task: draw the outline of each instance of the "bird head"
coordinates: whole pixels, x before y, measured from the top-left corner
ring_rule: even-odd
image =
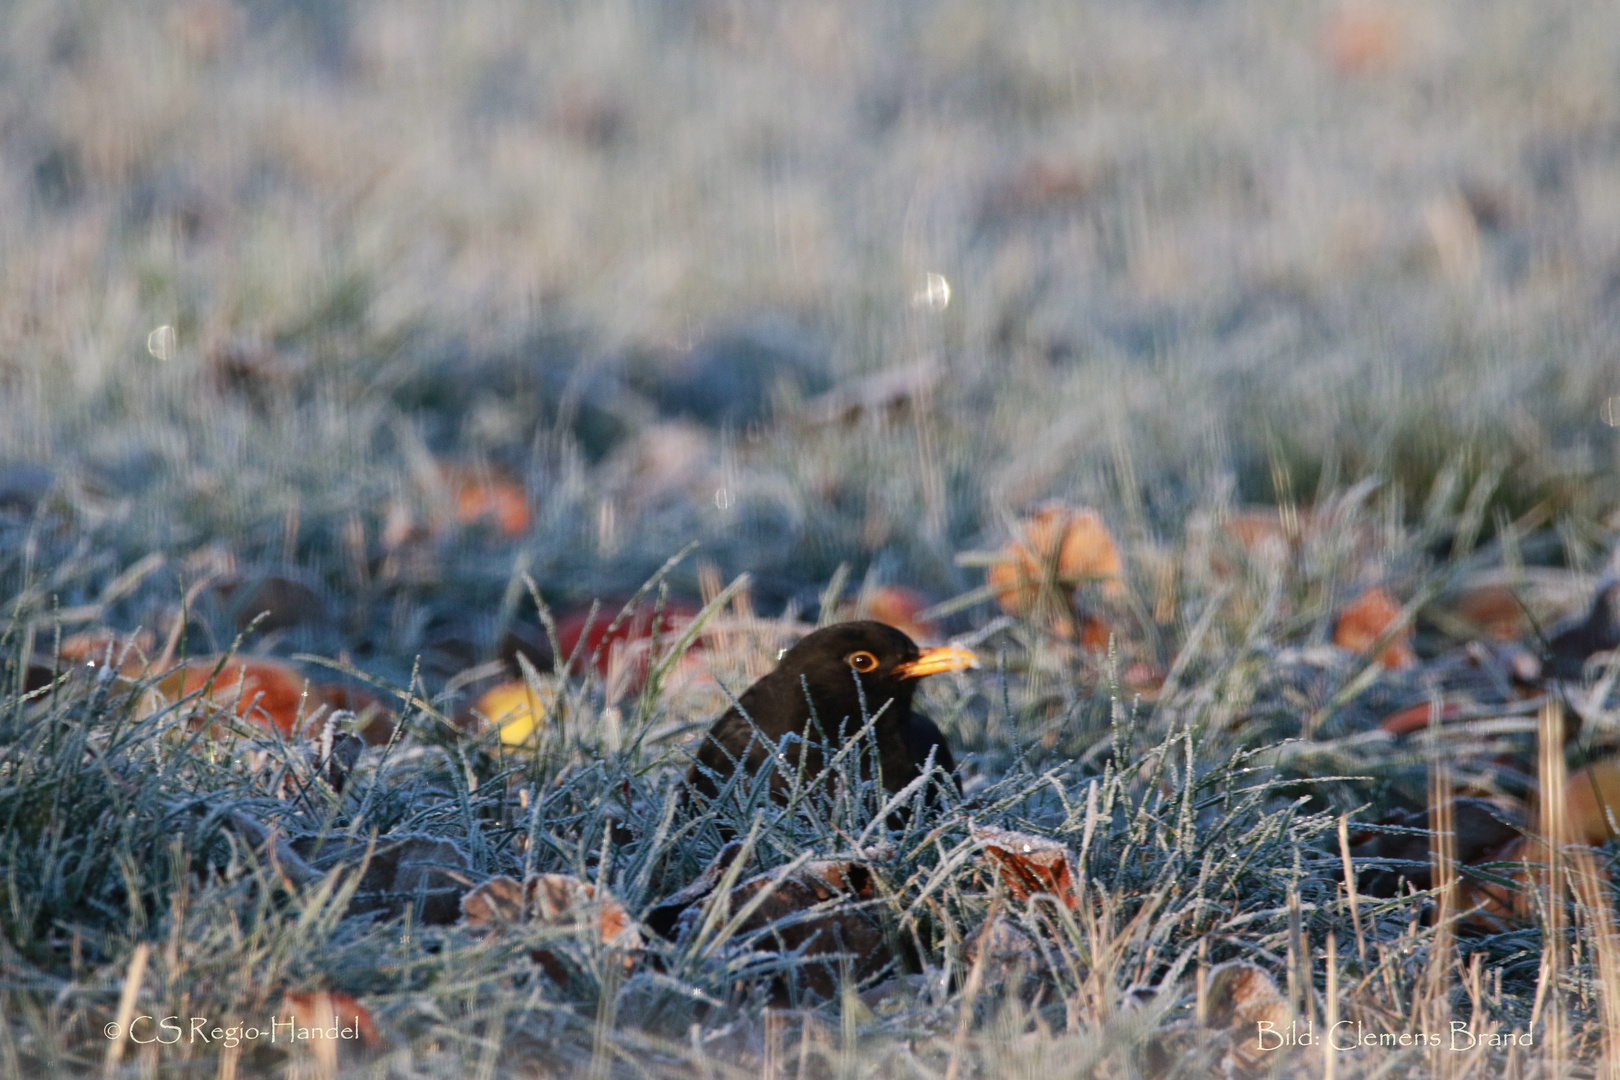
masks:
[[[798,686],[802,678],[810,687],[853,693],[857,678],[872,711],[891,698],[908,705],[917,680],[928,675],[978,666],[977,656],[965,649],[949,646],[922,649],[902,631],[875,621],[856,621],[827,626],[806,636],[784,653],[776,670]]]

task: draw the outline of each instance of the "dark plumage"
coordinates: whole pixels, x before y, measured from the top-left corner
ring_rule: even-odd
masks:
[[[1620,648],[1620,622],[1616,610],[1616,593],[1620,591],[1620,577],[1611,574],[1603,578],[1596,587],[1593,600],[1587,612],[1561,621],[1549,630],[1543,656],[1543,674],[1553,678],[1577,681],[1583,677],[1588,660],[1595,654]]]
[[[782,801],[802,760],[807,779],[821,774],[825,758],[820,743],[835,748],[862,728],[865,718],[879,714],[874,727],[883,788],[895,794],[918,777],[931,749],[935,764],[950,774],[956,765],[942,733],[932,721],[911,711],[916,680],[929,674],[978,664],[968,651],[949,647],[921,650],[907,635],[885,624],[868,621],[837,624],[813,632],[784,653],[777,668],[751,686],[733,707],[714,722],[699,749],[686,781],[689,792],[713,800],[737,766],[756,776],[789,733],[801,738],[789,740],[772,781],[773,796]],[[819,730],[812,724],[811,703]]]

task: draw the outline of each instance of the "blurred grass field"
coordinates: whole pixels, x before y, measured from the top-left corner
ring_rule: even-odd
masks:
[[[98,1072],[138,942],[152,947],[142,1000],[258,1016],[286,994],[331,990],[361,999],[385,1028],[388,1051],[338,1065],[379,1075],[1213,1076],[1179,979],[1227,959],[1255,960],[1287,984],[1294,1009],[1406,1028],[1466,1014],[1539,1033],[1534,1051],[1345,1056],[1338,1076],[1612,1075],[1620,969],[1588,886],[1567,923],[1547,913],[1453,953],[1410,900],[1390,901],[1330,992],[1324,935],[1355,950],[1334,882],[1340,813],[1427,805],[1430,759],[1478,761],[1477,731],[1414,748],[1367,741],[1362,663],[1337,655],[1303,684],[1345,599],[1375,585],[1416,606],[1425,664],[1461,642],[1426,606],[1469,575],[1501,574],[1542,623],[1578,611],[1610,561],[1620,497],[1620,9],[1570,3],[1194,0],[938,2],[172,0],[8,0],[0,14],[0,634],[8,666],[1,706],[0,1069],[18,1077]],[[777,634],[842,577],[849,596],[896,584],[943,603],[983,584],[971,553],[997,549],[1030,506],[1053,497],[1096,508],[1121,546],[1131,612],[1113,657],[1054,643],[1035,620],[984,637],[990,670],[928,689],[979,800],[905,839],[883,884],[889,929],[938,900],[925,970],[775,1014],[738,989],[772,963],[720,940],[628,978],[589,933],[559,936],[572,981],[543,987],[513,942],[346,918],[336,883],[287,891],[221,824],[230,807],[287,831],[422,831],[465,847],[475,876],[543,870],[597,878],[637,916],[703,868],[719,834],[671,845],[658,829],[677,732],[724,701],[671,675],[661,696],[558,683],[568,708],[520,758],[445,735],[471,695],[456,676],[499,657],[514,626],[541,636],[526,576],[550,611],[621,602],[694,541],[662,582],[697,606],[746,573],[748,597],[719,612],[705,661],[733,692],[769,665]],[[278,796],[262,732],[213,750],[134,687],[82,679],[31,695],[27,662],[79,629],[172,630],[178,654],[315,655],[409,695],[398,760],[368,751],[350,793],[321,804]],[[964,951],[989,902],[969,869],[970,821],[1080,841],[1103,907],[1060,927],[1044,998],[976,988]],[[243,1057],[130,1050],[108,1069],[136,1075],[321,1075],[332,1062],[254,1049]],[[1316,521],[1292,558],[1222,569],[1218,523],[1257,503]],[[851,850],[784,819],[759,835],[760,866]],[[1611,751],[1620,728],[1603,694],[1582,702],[1582,754]],[[618,866],[596,861],[609,817],[643,836]],[[980,602],[942,620],[946,633],[982,632],[999,610]],[[1174,672],[1163,693],[1135,700],[1129,664]],[[1367,692],[1405,706],[1423,693],[1389,674]],[[1321,1057],[1268,1058],[1278,1075],[1320,1075]],[[287,617],[251,624],[272,579]],[[218,885],[196,886],[187,860],[230,866]],[[1541,931],[1579,930],[1571,953]]]

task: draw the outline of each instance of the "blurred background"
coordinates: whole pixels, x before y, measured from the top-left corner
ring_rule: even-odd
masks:
[[[837,567],[941,601],[980,583],[956,553],[1001,542],[1011,516],[1053,496],[1096,507],[1133,551],[1181,543],[1189,515],[1252,503],[1308,504],[1365,478],[1391,531],[1485,491],[1484,536],[1509,519],[1547,533],[1534,558],[1563,567],[1598,566],[1613,526],[1620,315],[1620,7],[1499,0],[802,1],[610,0],[590,4],[471,0],[7,0],[0,43],[0,566],[16,605],[103,603],[119,623],[154,625],[184,597],[221,648],[250,611],[272,610],[267,648],[331,648],[407,671],[416,653],[447,672],[491,652],[521,608],[523,572],[557,605],[625,595],[691,540],[702,545],[670,580],[695,597],[701,571],[752,572],[756,607],[807,606]]]

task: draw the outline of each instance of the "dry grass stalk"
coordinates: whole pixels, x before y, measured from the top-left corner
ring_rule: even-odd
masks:
[[[1323,1080],[1336,1080],[1336,1070],[1338,1050],[1334,1044],[1333,1034],[1339,1021],[1338,954],[1335,932],[1331,928],[1327,934],[1324,957],[1326,974],[1323,1030]]]
[[[1530,1023],[1532,1030],[1538,1018],[1543,1021],[1544,1067],[1548,1076],[1562,1076],[1567,1040],[1564,1003],[1561,987],[1566,931],[1564,903],[1564,850],[1568,837],[1567,812],[1567,769],[1563,748],[1563,720],[1561,704],[1550,699],[1539,714],[1538,737],[1539,820],[1535,827],[1545,843],[1546,859],[1538,879],[1543,925],[1543,945],[1536,997]]]
[[[1596,959],[1601,1046],[1597,1076],[1601,1080],[1620,1080],[1620,934],[1617,930],[1608,880],[1600,870],[1592,852],[1577,848],[1570,852],[1571,878],[1577,901],[1577,917],[1581,925],[1580,936]]]
[[[1429,785],[1430,811],[1429,815],[1431,880],[1435,894],[1433,933],[1429,944],[1420,1011],[1425,1031],[1448,1031],[1451,1018],[1450,993],[1456,957],[1453,941],[1453,924],[1457,886],[1455,815],[1449,767],[1436,756],[1431,758]],[[1451,1076],[1452,1057],[1444,1048],[1433,1048],[1430,1052],[1430,1064],[1437,1077]],[[1438,737],[1439,723],[1431,723],[1429,730],[1432,750]]]
[[[142,941],[132,952],[121,993],[116,1018],[116,1026],[104,1060],[103,1075],[108,1080],[116,1074],[123,1053],[148,960],[150,946]]]
[[[1363,969],[1367,966],[1366,941],[1361,922],[1355,874],[1350,852],[1348,829],[1348,813],[1339,815],[1338,834],[1346,897],[1356,938],[1358,958]]]

